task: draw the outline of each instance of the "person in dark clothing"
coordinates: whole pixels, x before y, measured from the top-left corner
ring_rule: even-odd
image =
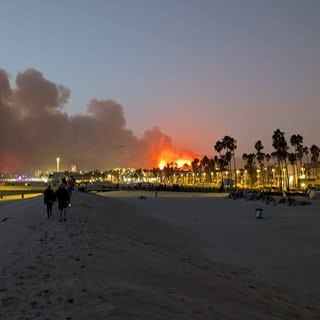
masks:
[[[56,198],[58,202],[58,208],[60,212],[60,217],[59,221],[62,221],[62,218],[65,222],[66,220],[66,210],[70,203],[70,199],[68,191],[66,189],[64,184],[60,184],[59,188],[56,190],[55,195]]]
[[[47,213],[48,219],[51,215],[52,217],[52,210],[53,204],[56,199],[55,194],[51,187],[51,185],[48,185],[44,192],[44,204],[46,205],[47,209]]]
[[[65,185],[66,186],[67,185],[67,181],[65,176],[61,179],[61,183]]]

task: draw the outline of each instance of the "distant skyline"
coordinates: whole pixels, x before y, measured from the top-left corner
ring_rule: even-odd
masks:
[[[288,143],[292,134],[300,134],[304,139],[304,145],[320,144],[320,63],[320,0],[267,0],[192,0],[78,0],[58,1],[40,0],[0,0],[0,69],[6,71],[12,91],[20,87],[15,81],[20,74],[25,91],[27,78],[64,86],[66,95],[60,104],[49,106],[66,115],[74,130],[88,114],[95,114],[98,120],[102,113],[106,118],[114,116],[114,110],[121,120],[119,126],[132,146],[128,148],[126,158],[132,158],[135,142],[139,141],[139,151],[149,150],[155,144],[169,143],[176,150],[187,149],[198,155],[213,157],[215,142],[227,134],[237,140],[237,154],[254,152],[254,143],[261,139],[267,153],[272,151],[272,133],[278,128],[285,132]],[[3,106],[12,104],[7,96],[0,106],[1,117],[5,119]],[[4,131],[0,129],[1,135],[14,135],[15,131]],[[107,147],[102,153],[105,158],[112,153]],[[38,108],[45,109],[47,99],[43,99]],[[102,142],[87,142],[88,146],[96,143],[101,150]],[[72,148],[73,141],[68,139],[68,148]],[[106,104],[109,112],[101,112]],[[25,103],[20,99],[17,108]],[[58,138],[58,131],[50,139]],[[59,129],[48,125],[48,130]],[[110,130],[102,134],[113,135]],[[83,127],[87,133],[91,128]],[[109,123],[105,118],[101,123]],[[120,139],[118,145],[124,144]]]

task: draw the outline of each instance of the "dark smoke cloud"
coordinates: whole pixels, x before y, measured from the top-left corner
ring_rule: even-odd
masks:
[[[8,73],[0,68],[0,173],[22,170],[54,170],[56,166],[56,158],[61,157],[61,169],[66,170],[70,169],[71,164],[75,164],[79,170],[105,170],[120,167],[151,168],[157,166],[157,156],[162,149],[173,149],[171,138],[162,133],[158,127],[146,130],[142,137],[136,137],[132,131],[126,128],[126,123],[123,107],[115,101],[109,100],[91,100],[88,105],[86,114],[73,116],[68,115],[63,109],[70,96],[70,90],[61,85],[52,82],[44,78],[41,72],[34,69],[28,69],[18,74],[15,79],[16,87],[11,89]]]

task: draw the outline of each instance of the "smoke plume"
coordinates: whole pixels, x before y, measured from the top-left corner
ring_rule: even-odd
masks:
[[[120,167],[151,168],[157,166],[157,155],[164,149],[173,149],[171,138],[160,131],[158,127],[146,130],[141,138],[136,137],[132,131],[126,128],[126,122],[123,107],[115,101],[109,100],[92,100],[88,103],[86,114],[71,116],[64,112],[64,108],[70,96],[70,90],[59,84],[54,83],[44,78],[42,73],[34,69],[28,69],[18,74],[15,80],[16,88],[11,88],[8,73],[0,68],[0,173],[37,170],[50,171],[56,169],[56,157],[60,158],[60,168],[68,171],[73,163],[80,170],[105,170]]]

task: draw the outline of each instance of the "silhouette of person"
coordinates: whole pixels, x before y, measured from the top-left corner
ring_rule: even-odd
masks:
[[[73,177],[71,176],[67,181],[67,187],[66,187],[69,194],[69,198],[70,196],[71,198],[72,192],[74,189],[74,184],[75,182]]]
[[[60,216],[59,221],[62,221],[62,218],[65,222],[66,220],[66,210],[70,203],[70,199],[68,191],[66,189],[64,184],[60,184],[59,188],[56,190],[55,195],[58,202],[58,208],[60,212]]]
[[[65,185],[66,186],[67,185],[67,181],[65,176],[61,179],[61,183]]]
[[[55,194],[51,187],[51,185],[48,185],[44,192],[44,204],[46,205],[47,209],[47,213],[48,219],[51,215],[52,217],[52,211],[53,203],[56,199]]]

